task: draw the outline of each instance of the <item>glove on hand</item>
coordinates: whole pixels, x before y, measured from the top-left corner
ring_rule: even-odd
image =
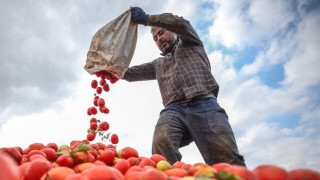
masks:
[[[147,24],[147,20],[149,15],[144,12],[140,7],[131,7],[131,20],[136,23],[145,25]]]

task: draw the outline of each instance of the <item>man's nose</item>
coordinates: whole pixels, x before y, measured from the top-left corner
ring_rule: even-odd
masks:
[[[158,43],[162,43],[164,40],[160,35],[158,38]]]

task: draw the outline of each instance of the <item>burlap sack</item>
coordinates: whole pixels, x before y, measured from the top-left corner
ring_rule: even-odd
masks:
[[[105,71],[109,72],[119,79],[122,78],[130,63],[135,50],[137,39],[137,28],[138,24],[131,22],[131,10],[129,9],[118,17],[104,26],[93,36],[91,44],[89,50],[87,54],[87,59],[84,68],[89,74],[93,74],[97,72],[105,70]]]

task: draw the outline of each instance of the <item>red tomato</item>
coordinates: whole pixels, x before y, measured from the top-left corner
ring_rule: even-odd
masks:
[[[59,156],[58,157],[55,162],[60,166],[65,166],[71,168],[73,168],[74,164],[74,158],[69,154],[63,154]]]
[[[105,77],[106,75],[106,79],[110,80],[112,76],[112,74],[107,72],[106,71]]]
[[[87,115],[90,115],[88,116],[92,115],[91,110],[90,112],[91,108],[88,108],[87,111]]]
[[[107,84],[106,80],[105,79],[101,79],[99,83],[102,87],[103,86]]]
[[[112,150],[108,149],[104,149],[106,150],[101,150],[102,153],[98,156],[98,160],[99,160],[110,166],[111,165],[112,165],[115,158],[115,154]]]
[[[113,76],[110,78],[110,82],[113,84],[117,82],[119,80],[115,77]]]
[[[102,79],[106,79],[106,72],[104,71],[102,71],[100,78]]]
[[[98,126],[97,123],[98,122],[91,122],[90,125],[90,129],[92,130],[96,130]]]
[[[118,144],[119,141],[118,136],[117,134],[112,134],[111,137],[111,143],[114,144]]]
[[[90,121],[90,123],[95,122],[97,122],[97,119],[95,118],[91,118]]]
[[[20,179],[20,175],[18,167],[19,167],[15,159],[13,159],[10,155],[5,152],[0,152],[0,171],[1,179],[10,180],[18,180]]]
[[[89,110],[92,115],[96,115],[97,113],[97,109],[94,107],[90,107],[89,109],[91,110]]]
[[[97,105],[100,107],[104,107],[105,106],[105,102],[103,98],[99,98],[97,101]]]
[[[107,131],[109,128],[109,123],[108,123],[105,121],[104,121],[100,123],[99,126],[99,130],[103,131]]]
[[[18,164],[20,163],[22,159],[22,155],[16,148],[12,147],[3,147],[5,148],[1,148],[0,151],[1,152],[6,153],[13,158],[16,162]]]
[[[102,73],[103,72],[97,72],[94,74],[98,77],[101,77]]]
[[[92,131],[88,133],[87,136],[87,140],[89,141],[93,141],[95,139],[96,135],[96,133]]]
[[[49,143],[45,146],[53,149],[57,152],[58,150],[58,145],[55,143]]]
[[[109,109],[105,107],[102,107],[101,110],[102,113],[108,114],[109,113]]]
[[[91,82],[91,86],[93,89],[97,88],[98,84],[97,80],[92,80]]]
[[[103,90],[106,92],[108,92],[110,89],[109,85],[107,84],[103,86]]]
[[[98,102],[97,104],[98,99],[96,98],[94,98],[93,104],[95,105],[93,106],[98,106]]]
[[[102,92],[102,88],[101,87],[97,87],[96,90],[97,94],[101,94]]]

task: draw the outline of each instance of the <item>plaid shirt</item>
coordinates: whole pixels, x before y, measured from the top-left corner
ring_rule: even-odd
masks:
[[[183,102],[194,98],[198,96],[212,94],[217,98],[219,87],[211,72],[210,63],[201,40],[189,22],[181,17],[176,16],[169,13],[157,15],[150,15],[148,25],[162,28],[177,34],[178,38],[178,43],[176,44],[174,52],[165,54],[163,57],[160,57],[152,61],[141,65],[130,67],[124,74],[123,79],[130,81],[152,80],[157,79],[161,94],[164,106],[174,102]]]

